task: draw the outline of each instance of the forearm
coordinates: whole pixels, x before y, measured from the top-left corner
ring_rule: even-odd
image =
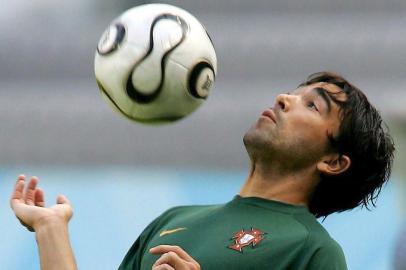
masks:
[[[39,250],[40,260],[42,270],[76,270],[77,268],[72,248],[71,247],[69,237],[68,228],[67,224],[61,224],[57,222],[48,222],[40,226],[36,230],[36,238]]]

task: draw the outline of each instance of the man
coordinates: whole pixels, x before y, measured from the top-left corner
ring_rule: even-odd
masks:
[[[394,148],[393,142],[383,125],[381,117],[362,92],[343,78],[333,73],[321,72],[312,75],[293,92],[279,95],[271,108],[266,109],[244,136],[244,143],[251,161],[249,175],[238,196],[227,204],[210,206],[188,206],[172,208],[153,221],[143,232],[128,252],[119,269],[187,270],[210,269],[347,269],[342,250],[317,221],[316,217],[326,217],[331,213],[345,211],[362,205],[367,207],[374,204],[383,184],[388,180],[392,164]],[[43,191],[36,187],[38,180],[33,177],[24,193],[24,176],[20,176],[11,199],[12,208],[24,225],[35,231],[40,252],[42,269],[76,269],[73,254],[68,240],[67,225],[72,213],[72,209],[66,197],[58,197],[57,205],[44,209]]]

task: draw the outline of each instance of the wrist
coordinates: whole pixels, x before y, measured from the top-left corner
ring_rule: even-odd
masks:
[[[68,221],[61,217],[53,216],[48,216],[37,220],[35,227],[35,237],[39,249],[41,265],[41,269],[73,270],[77,269],[72,249],[69,238]]]
[[[45,217],[47,218],[42,218],[36,223],[34,228],[35,232],[35,235],[37,243],[44,241],[44,239],[51,239],[57,237],[63,237],[64,235],[68,235],[68,223],[63,221],[63,220],[51,217]]]
[[[33,225],[33,227],[36,232],[50,229],[57,228],[62,228],[67,227],[68,223],[67,221],[60,217],[56,216],[46,216],[39,218],[37,222]]]

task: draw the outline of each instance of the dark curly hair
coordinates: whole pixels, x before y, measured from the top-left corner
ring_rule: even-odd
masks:
[[[338,175],[330,176],[322,174],[320,182],[313,192],[309,205],[309,210],[317,217],[326,217],[332,213],[353,209],[358,206],[369,208],[376,205],[376,200],[384,184],[388,181],[391,171],[395,147],[387,127],[376,108],[372,105],[361,91],[341,76],[331,72],[320,72],[311,75],[300,86],[305,86],[320,82],[324,82],[338,86],[347,96],[345,101],[338,101],[337,94],[326,92],[340,108],[341,123],[339,129],[339,133],[336,137],[330,136],[331,147],[340,154],[348,156],[351,160],[351,165],[346,171]]]

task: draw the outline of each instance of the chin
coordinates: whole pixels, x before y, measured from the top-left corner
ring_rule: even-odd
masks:
[[[243,138],[243,141],[246,149],[250,157],[251,156],[255,156],[262,155],[266,153],[270,153],[272,151],[271,147],[270,140],[263,131],[252,128],[246,132]]]
[[[250,145],[255,144],[255,141],[257,141],[259,136],[259,131],[254,128],[256,127],[252,127],[244,134],[243,139],[243,140],[245,147],[249,147]]]

